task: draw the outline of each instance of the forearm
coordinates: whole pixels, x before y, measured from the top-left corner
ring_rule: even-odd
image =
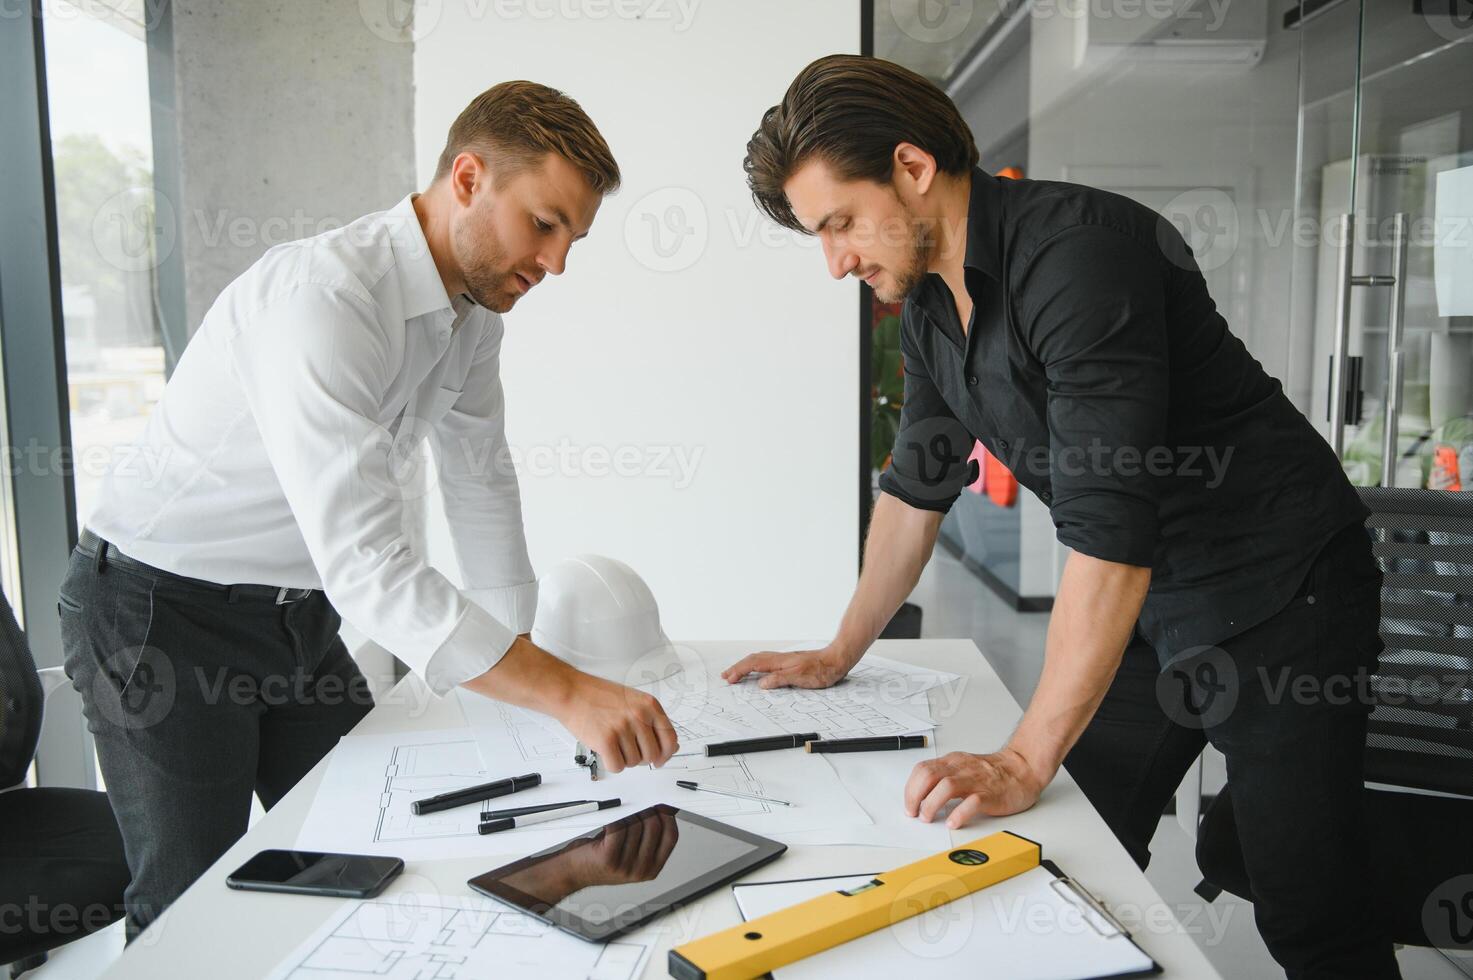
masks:
[[[1075,552],[1067,560],[1047,633],[1044,668],[1038,686],[1007,748],[1021,755],[1036,778],[1044,785],[1052,778],[1098,708],[1114,676],[1144,600],[1150,581],[1151,569],[1105,561]]]
[[[492,699],[538,711],[556,717],[561,715],[576,684],[577,670],[531,643],[526,634],[520,634],[498,662],[485,672],[462,683],[462,687]]]
[[[913,590],[932,552],[943,514],[911,507],[893,496],[881,493],[876,503],[867,537],[859,582],[834,640],[834,646],[851,659],[857,659],[874,641],[896,611]]]

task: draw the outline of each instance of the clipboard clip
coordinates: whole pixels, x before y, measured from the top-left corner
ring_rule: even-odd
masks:
[[[1048,884],[1067,901],[1078,906],[1070,894],[1075,896],[1115,931],[1111,932],[1104,932],[1089,913],[1082,916],[1092,929],[1105,938],[1111,938],[1118,935],[1129,939],[1131,934],[1114,914],[1109,911],[1098,898],[1093,895],[1072,877],[1061,873]]]

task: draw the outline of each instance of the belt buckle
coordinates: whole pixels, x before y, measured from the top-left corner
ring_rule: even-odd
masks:
[[[278,589],[275,601],[276,605],[288,604],[300,600],[310,593],[311,589],[295,589],[287,587],[282,587]]]

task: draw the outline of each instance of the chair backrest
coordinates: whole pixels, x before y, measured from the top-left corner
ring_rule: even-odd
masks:
[[[1473,796],[1473,492],[1361,487],[1360,495],[1373,512],[1367,523],[1383,574],[1381,634],[1386,647],[1371,685],[1374,707],[1369,722],[1366,763],[1367,781]]]
[[[0,594],[0,788],[8,788],[24,780],[35,752],[40,733],[44,696],[34,661],[25,637],[18,625],[9,602]]]

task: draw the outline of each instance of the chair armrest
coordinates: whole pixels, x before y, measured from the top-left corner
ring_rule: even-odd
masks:
[[[1177,822],[1186,833],[1189,840],[1196,842],[1198,835],[1198,827],[1200,820],[1204,765],[1203,757],[1199,755],[1188,770],[1175,795],[1175,806]]]
[[[37,669],[37,673],[41,683],[43,696],[43,701],[49,698],[50,694],[58,688],[69,684],[69,679],[66,675],[63,667],[58,666]]]

